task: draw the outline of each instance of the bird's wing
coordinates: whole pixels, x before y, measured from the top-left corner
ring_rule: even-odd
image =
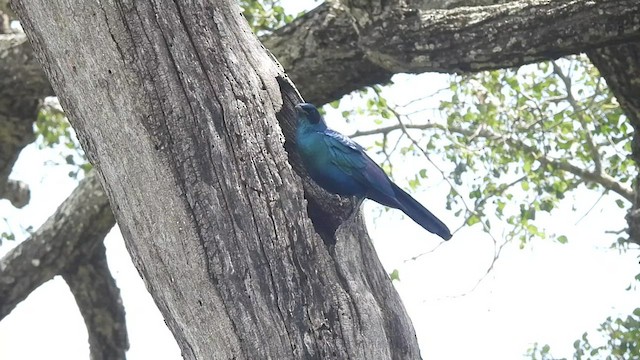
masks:
[[[350,175],[356,175],[367,167],[367,161],[369,159],[364,152],[363,148],[352,140],[345,136],[333,130],[328,129],[324,131],[324,136],[323,138],[327,147],[331,153],[332,162],[339,168],[346,173]]]
[[[391,186],[391,182],[385,172],[369,157],[361,146],[342,134],[329,129],[325,130],[325,142],[330,150],[333,164],[342,171],[350,176],[363,186],[367,191],[367,196],[387,206],[397,207],[392,199],[394,193]]]

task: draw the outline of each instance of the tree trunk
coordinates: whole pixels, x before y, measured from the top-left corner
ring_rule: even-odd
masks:
[[[33,0],[15,2],[16,10],[38,56],[92,163],[96,166],[134,262],[187,359],[276,359],[309,358],[413,359],[420,357],[414,331],[395,290],[376,256],[359,214],[349,218],[333,233],[352,205],[331,209],[334,205],[301,174],[296,155],[288,157],[283,143],[292,146],[293,103],[299,101],[297,93],[249,29],[234,1],[123,1],[101,2]],[[305,193],[312,207],[305,207]]]

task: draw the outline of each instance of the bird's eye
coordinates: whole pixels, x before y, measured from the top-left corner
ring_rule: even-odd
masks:
[[[320,120],[320,115],[318,111],[311,111],[307,114],[309,114],[309,121],[314,124],[317,124]]]

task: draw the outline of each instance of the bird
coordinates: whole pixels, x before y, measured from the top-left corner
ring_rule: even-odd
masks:
[[[309,103],[300,103],[295,106],[296,114],[296,147],[305,168],[313,181],[330,193],[362,199],[367,198],[385,206],[401,210],[414,221],[428,231],[437,235],[446,241],[453,237],[447,226],[433,214],[406,192],[399,187],[389,178],[381,167],[366,154],[364,148],[343,134],[328,128],[324,119],[315,106]]]

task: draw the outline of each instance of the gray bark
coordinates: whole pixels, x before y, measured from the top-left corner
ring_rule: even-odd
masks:
[[[88,331],[91,360],[113,360],[126,359],[126,352],[129,348],[124,309],[119,289],[116,285],[108,267],[104,244],[99,240],[93,252],[77,258],[64,268],[62,275],[74,296],[86,325]]]
[[[90,351],[92,360],[113,359],[125,359],[124,354],[128,347],[123,304],[114,280],[111,276],[106,261],[103,239],[115,223],[107,197],[93,171],[78,186],[49,219],[30,237],[24,241],[0,260],[0,321],[7,315],[34,290],[57,275],[62,275],[69,286],[86,323],[89,335]]]
[[[375,254],[360,216],[351,219],[334,234],[334,246],[328,245],[316,234],[307,214],[301,180],[291,169],[283,144],[283,133],[292,134],[292,104],[300,99],[240,16],[240,9],[230,1],[157,2],[149,1],[99,3],[36,1],[15,2],[24,27],[86,151],[100,173],[132,258],[187,358],[398,358],[420,358],[414,331],[398,297]],[[315,219],[316,227],[330,220]],[[70,16],[77,21],[61,23]]]
[[[395,73],[443,72],[447,73],[475,71],[512,67],[573,54],[602,46],[640,40],[640,3],[634,0],[613,0],[597,1],[559,0],[514,1],[496,5],[486,5],[503,1],[478,0],[471,3],[478,7],[461,6],[467,1],[411,1],[405,7],[398,1],[344,1],[327,2],[266,38],[262,41],[276,56],[308,101],[321,104],[337,99],[364,86],[388,82]]]
[[[106,263],[105,250],[103,243],[104,238],[115,223],[107,197],[94,173],[90,173],[47,221],[30,237],[24,241],[0,260],[0,321],[6,316],[34,290],[57,275],[62,275],[69,286],[87,326],[91,356],[92,360],[125,359],[125,351],[129,348],[123,305],[119,291]]]
[[[57,210],[34,234],[11,251],[0,260],[0,320],[9,313],[36,288],[56,275],[63,273],[66,268],[91,256],[96,246],[101,243],[104,237],[114,224],[114,219],[105,195],[94,175],[89,175]]]

